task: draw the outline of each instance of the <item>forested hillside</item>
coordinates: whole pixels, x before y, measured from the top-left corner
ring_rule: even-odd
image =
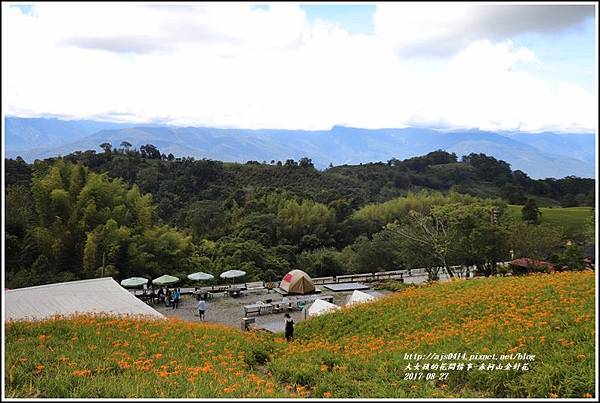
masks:
[[[529,224],[504,213],[506,203],[523,205],[527,198],[535,198],[540,206],[592,206],[594,202],[594,179],[573,178],[533,180],[524,172],[511,170],[509,164],[481,154],[459,157],[439,150],[420,157],[378,163],[337,166],[319,172],[308,159],[239,164],[207,160],[181,159],[161,153],[153,144],[136,149],[124,141],[119,149],[103,143],[104,152],[77,152],[60,159],[50,159],[27,164],[22,159],[6,160],[6,262],[8,287],[14,287],[106,275],[122,278],[134,275],[153,277],[166,273],[182,276],[199,270],[217,273],[234,268],[248,271],[250,279],[276,280],[287,270],[298,267],[314,275],[322,275],[431,266],[433,275],[452,264],[477,265],[482,272],[489,272],[493,262],[507,258],[510,249],[524,256],[557,257],[565,236],[585,240],[585,229],[566,234],[561,226]],[[443,224],[445,238],[430,239],[427,244],[411,244],[408,231],[425,233]],[[451,238],[455,246],[441,256],[432,251]],[[546,244],[524,246],[528,235]]]
[[[594,178],[595,138],[594,133],[550,133],[496,132],[476,130],[442,130],[420,127],[369,129],[335,125],[328,130],[243,129],[206,127],[180,127],[157,124],[127,124],[87,120],[71,121],[55,119],[7,117],[5,122],[6,156],[12,158],[20,156],[28,162],[67,154],[80,150],[102,151],[101,143],[110,143],[114,145],[126,142],[137,148],[150,143],[160,148],[162,152],[180,157],[204,158],[222,161],[243,163],[249,160],[263,161],[297,159],[309,156],[317,168],[324,169],[329,165],[354,164],[412,158],[436,149],[441,149],[461,156],[473,153],[482,153],[510,163],[514,169],[519,169],[538,179],[549,177],[559,178],[569,175]]]

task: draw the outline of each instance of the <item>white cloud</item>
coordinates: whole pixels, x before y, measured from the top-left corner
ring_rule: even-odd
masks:
[[[427,30],[417,25],[393,28],[392,13],[388,13],[389,21],[381,21],[386,5],[380,6],[375,22],[377,35],[349,34],[341,26],[321,21],[310,24],[300,8],[293,4],[272,4],[268,11],[243,4],[213,4],[173,6],[102,4],[36,4],[34,16],[28,16],[3,2],[3,95],[8,113],[21,116],[47,114],[78,118],[107,118],[211,126],[323,129],[339,124],[371,128],[422,124],[436,126],[531,130],[551,129],[570,130],[596,130],[595,95],[571,84],[543,81],[520,69],[523,64],[542,63],[529,48],[516,48],[507,40],[466,40],[459,52],[448,58],[410,60],[398,55],[398,42],[392,39],[401,31],[403,44],[420,43],[444,35],[444,18],[449,21],[446,30],[451,30],[456,21],[469,22],[469,14],[458,6],[450,15],[432,14],[437,29]]]
[[[579,87],[567,84],[561,84],[554,86],[518,69],[519,62],[537,62],[532,52],[524,48],[514,49],[509,41],[495,45],[487,41],[481,41],[472,44],[464,51],[449,61],[447,69],[432,82],[424,101],[429,107],[413,117],[413,122],[419,124],[441,124],[451,127],[472,127],[493,130],[521,130],[525,131],[556,130],[594,130],[596,118],[594,97]]]
[[[398,53],[404,56],[449,56],[459,51],[473,41],[484,40],[503,41],[514,35],[526,32],[538,32],[555,33],[568,28],[576,27],[587,18],[593,18],[595,14],[595,5],[525,4],[488,4],[443,2],[431,3],[426,2],[399,4],[390,2],[379,4],[374,17],[374,26],[378,35],[390,43]]]

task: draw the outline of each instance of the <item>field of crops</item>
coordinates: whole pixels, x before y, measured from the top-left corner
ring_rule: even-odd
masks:
[[[591,208],[589,207],[549,208],[539,207],[542,214],[541,219],[542,222],[558,226],[561,226],[570,231],[574,231],[581,230],[586,220],[590,215]],[[515,217],[520,218],[523,206],[517,205],[508,205],[508,213]]]
[[[343,313],[313,319],[297,329],[299,342],[281,352],[269,365],[279,381],[309,384],[316,395],[330,393],[334,396],[411,397],[539,397],[562,396],[583,397],[594,392],[594,274],[588,272],[462,281],[407,289],[383,301],[343,310]],[[404,353],[456,353],[472,354],[501,354],[518,352],[536,355],[528,370],[451,371],[447,379],[430,381],[405,379],[409,362]],[[476,368],[481,362],[485,361],[475,360]]]
[[[266,359],[274,345],[271,337],[253,333],[245,333],[220,325],[194,324],[178,320],[158,321],[82,317],[72,320],[50,320],[38,324],[16,323],[6,327],[6,396],[11,397],[177,397],[216,396],[221,397],[248,396],[283,397],[285,393],[262,373],[253,369]]]
[[[216,325],[194,324],[173,320],[155,322],[84,317],[73,320],[58,319],[39,323],[12,323],[6,325],[6,395],[10,397],[395,397],[592,397],[594,393],[594,294],[594,274],[589,272],[569,272],[522,277],[486,278],[408,288],[378,301],[341,310],[296,325],[296,341],[287,344],[279,335],[241,331]],[[441,354],[465,352],[465,357],[428,360],[432,364],[464,364],[464,369],[416,369],[413,354]],[[489,365],[501,363],[503,368],[490,369]],[[482,362],[489,369],[480,371]],[[483,356],[497,354],[495,359]],[[518,361],[518,370],[511,366]]]

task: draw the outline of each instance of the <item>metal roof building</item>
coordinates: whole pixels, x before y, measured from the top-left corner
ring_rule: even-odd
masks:
[[[36,320],[49,318],[55,315],[92,314],[127,315],[147,315],[163,320],[164,316],[130,293],[109,276],[105,278],[92,279],[52,284],[9,290],[5,290],[5,320],[20,320],[25,319]]]

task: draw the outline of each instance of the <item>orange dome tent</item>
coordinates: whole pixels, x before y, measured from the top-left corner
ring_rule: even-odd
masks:
[[[302,294],[306,294],[311,293],[315,291],[315,287],[313,282],[309,275],[303,271],[299,270],[292,270],[286,274],[280,284],[280,288],[285,291],[289,293]]]

